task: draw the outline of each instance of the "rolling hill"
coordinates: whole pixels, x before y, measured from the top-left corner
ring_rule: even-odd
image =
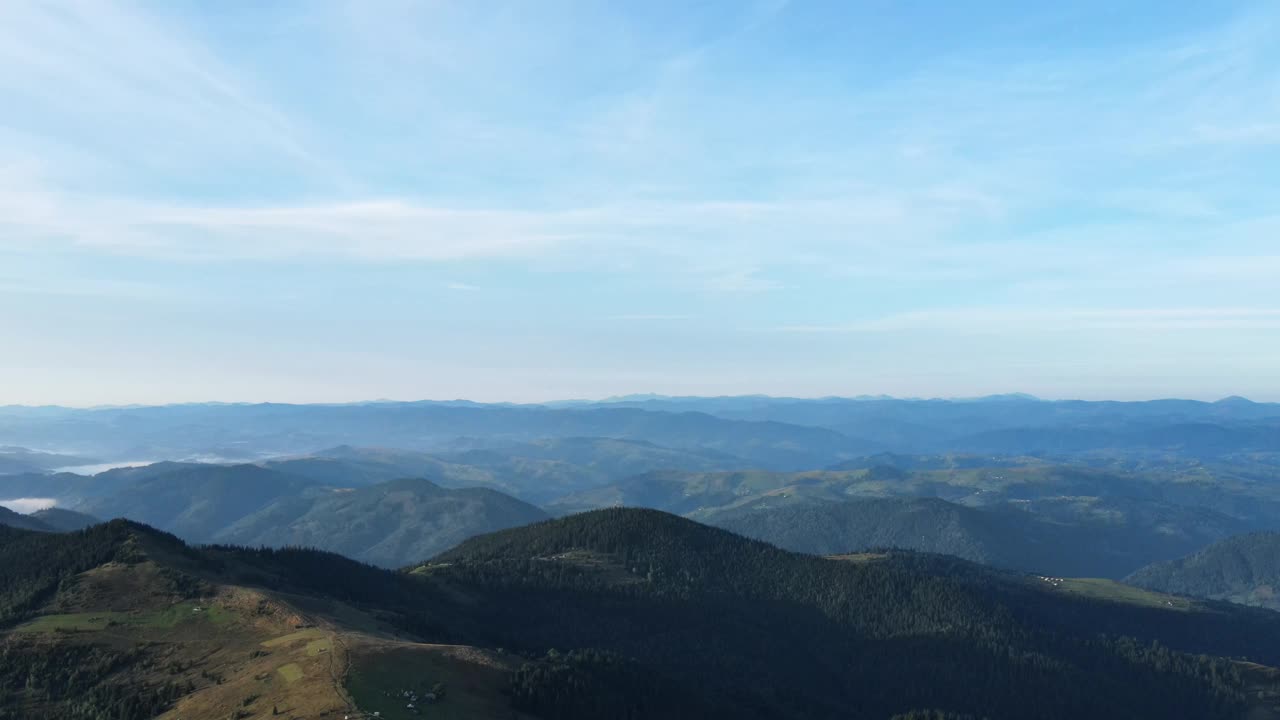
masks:
[[[971,508],[935,498],[870,498],[759,509],[749,506],[711,517],[714,525],[794,551],[826,555],[880,548],[899,548],[951,555],[990,566],[1063,576],[1120,578],[1156,559],[1174,558],[1204,543],[1203,537],[1220,538],[1240,526],[1227,518],[1203,511],[1145,503],[1122,504],[1090,498],[1056,498]]]
[[[102,521],[97,518],[88,514],[57,507],[51,507],[31,513],[31,517],[40,521],[57,531],[68,532],[84,529]]]
[[[425,479],[380,480],[384,473],[396,472],[406,462],[377,464],[376,472],[357,461],[306,458],[272,463],[267,466],[164,463],[113,470],[88,478],[74,475],[14,476],[15,489],[37,490],[86,512],[76,512],[61,507],[28,516],[15,515],[11,524],[43,530],[75,530],[93,523],[96,517],[125,518],[170,532],[190,542],[231,542],[248,545],[317,547],[390,568],[423,560],[471,536],[547,518],[544,511],[508,495],[484,487],[446,488]],[[434,460],[425,467],[447,465]]]
[[[571,494],[547,504],[552,512],[571,512],[616,505],[644,506],[702,518],[748,506],[773,507],[857,498],[910,497],[935,497],[972,506],[1048,501],[1057,498],[1103,498],[1129,506],[1143,501],[1166,507],[1202,508],[1260,529],[1280,519],[1280,496],[1273,469],[1247,470],[1221,466],[1162,464],[1140,471],[1115,470],[1084,465],[1059,465],[1033,460],[1025,463],[1009,459],[980,467],[968,462],[936,467],[927,457],[925,468],[914,468],[911,459],[899,459],[899,465],[877,464],[849,469],[794,472],[746,471],[714,472],[664,471],[644,474],[613,484]]]
[[[92,459],[75,455],[35,451],[20,447],[9,446],[0,448],[0,475],[4,475],[45,472],[59,468],[71,466],[85,465],[96,462]]]
[[[656,508],[732,529],[797,551],[827,553],[886,545],[957,554],[970,559],[1023,570],[1119,579],[1152,562],[1175,559],[1224,538],[1274,526],[1280,519],[1280,496],[1272,470],[1192,464],[1155,464],[1139,472],[1011,459],[999,464],[978,467],[970,457],[879,456],[850,469],[784,473],[765,471],[696,472],[658,471],[566,496],[545,505],[553,515],[617,506]]]
[[[305,457],[265,461],[262,466],[337,486],[358,486],[407,477],[429,477],[445,487],[489,487],[535,503],[543,503],[568,494],[622,480],[634,474],[660,469],[729,469],[747,466],[747,461],[714,451],[665,448],[648,442],[613,438],[548,438],[535,441],[429,453],[385,448],[359,448],[343,446],[322,450]]]
[[[428,558],[476,535],[545,519],[547,515],[536,507],[487,488],[446,489],[424,479],[403,479],[352,490],[332,490],[326,493],[280,499],[216,532],[212,538],[218,542],[250,546],[313,547],[385,567],[399,567]]]
[[[1188,557],[1154,564],[1139,570],[1125,580],[1130,584],[1163,592],[1222,600],[1280,610],[1280,533],[1266,532],[1237,536],[1215,543]]]
[[[0,525],[16,528],[44,532],[52,532],[56,529],[51,525],[29,515],[25,515],[14,511],[8,508],[0,506]]]
[[[125,518],[160,528],[194,542],[212,541],[218,531],[278,500],[298,496],[315,485],[311,480],[251,465],[198,465],[164,463],[141,468],[113,471],[96,476],[119,486],[118,490],[106,496],[91,498],[78,508],[96,517]]]
[[[69,532],[82,529],[98,523],[98,519],[83,513],[57,508],[47,508],[27,514],[21,514],[0,505],[0,525],[44,532]]]
[[[1003,567],[1057,574],[1120,578],[1152,562],[1173,559],[1230,536],[1273,526],[1280,514],[1280,498],[1269,467],[1156,464],[1140,472],[1056,465],[1032,458],[984,458],[992,465],[980,466],[976,456],[877,456],[851,461],[849,469],[784,472],[761,470],[652,470],[618,480],[627,471],[683,462],[712,466],[739,461],[712,451],[675,450],[637,441],[602,438],[562,438],[431,454],[402,450],[334,447],[318,455],[231,466],[168,462],[112,470],[90,477],[68,474],[0,476],[0,492],[10,497],[50,497],[61,507],[101,517],[123,516],[150,524],[195,542],[306,543],[386,566],[418,561],[470,535],[541,518],[528,512],[475,512],[475,504],[388,503],[361,489],[409,477],[430,478],[430,490],[486,488],[541,504],[554,516],[611,506],[650,507],[725,526],[797,551],[828,553],[885,545],[949,553]],[[822,505],[881,500],[880,514],[859,515],[854,508],[820,509]],[[933,497],[962,507],[916,502]]]

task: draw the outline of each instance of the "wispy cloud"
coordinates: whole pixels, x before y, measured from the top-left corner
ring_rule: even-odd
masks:
[[[1279,225],[1274,198],[1280,164],[1280,8],[1273,4],[1168,9],[1156,23],[1101,23],[1094,8],[1018,6],[991,24],[968,13],[907,18],[901,8],[834,3],[516,3],[498,9],[475,3],[147,4],[55,1],[0,4],[0,326],[9,342],[34,349],[16,372],[57,389],[67,349],[94,335],[145,392],[160,373],[136,371],[155,338],[219,339],[209,346],[234,347],[248,330],[306,346],[317,336],[285,300],[324,298],[329,318],[377,349],[424,290],[519,296],[521,303],[459,302],[458,323],[426,317],[468,373],[520,342],[551,345],[545,365],[570,378],[679,376],[696,359],[716,371],[742,362],[741,380],[810,373],[814,357],[851,357],[865,332],[884,342],[878,377],[894,378],[892,352],[913,353],[932,334],[1019,332],[1051,344],[1050,328],[1067,328],[1093,345],[1145,328],[1172,338],[1235,331],[1235,353],[1273,330]],[[437,355],[389,342],[359,362],[399,367],[406,377]],[[614,358],[586,332],[607,319],[622,321],[636,346]],[[291,361],[273,376],[258,358],[235,372],[303,388]],[[679,344],[653,341],[708,320],[706,335]],[[175,360],[165,387],[185,392],[195,376]],[[174,300],[198,298],[203,314],[177,321]],[[514,338],[533,322],[552,329],[539,338]],[[741,327],[789,332],[783,344]],[[1276,351],[1263,348],[1250,361],[1262,366]],[[365,292],[322,293],[343,284]]]
[[[762,277],[757,269],[743,269],[731,271],[723,274],[713,275],[706,280],[706,287],[713,291],[727,293],[757,293],[781,288],[782,284],[777,281]]]
[[[974,308],[939,308],[899,313],[850,323],[823,325],[805,324],[781,325],[770,329],[775,332],[795,334],[836,334],[923,331],[942,334],[957,333],[1059,332],[1069,330],[1136,330],[1149,331],[1237,329],[1280,329],[1280,308],[1037,308],[978,307]]]
[[[306,143],[306,133],[291,117],[255,92],[236,71],[206,49],[184,29],[133,6],[110,2],[80,3],[5,4],[0,10],[0,81],[0,89],[10,100],[6,126],[40,134],[46,142],[76,149],[89,166],[113,163],[115,173],[149,172],[167,174],[208,171],[220,167],[275,162],[293,168],[293,178],[316,177],[346,187],[350,179]],[[50,169],[64,182],[75,183],[83,166]]]
[[[669,322],[682,321],[692,319],[692,316],[681,314],[623,314],[610,316],[608,319],[613,321],[636,322]]]
[[[736,292],[776,288],[767,270],[799,256],[826,267],[873,268],[876,273],[941,272],[926,260],[974,245],[1016,245],[1041,213],[1131,212],[1154,225],[1240,214],[1242,182],[1216,182],[1159,171],[1185,162],[1207,142],[1231,153],[1274,142],[1275,119],[1269,114],[1267,47],[1276,37],[1274,12],[1130,49],[1105,48],[1003,63],[961,53],[927,59],[898,81],[840,93],[820,84],[796,99],[786,75],[756,84],[715,86],[726,62],[741,62],[743,38],[780,22],[793,10],[783,2],[761,2],[719,30],[659,43],[603,12],[601,63],[617,81],[603,96],[530,113],[485,112],[500,90],[530,81],[526,60],[568,66],[577,59],[552,40],[522,29],[529,17],[505,17],[487,30],[507,48],[501,59],[462,39],[468,13],[433,7],[386,9],[353,2],[327,6],[298,21],[323,33],[343,73],[331,91],[366,103],[374,125],[347,129],[278,93],[282,78],[210,49],[207,37],[167,17],[122,4],[12,5],[0,10],[0,88],[22,101],[14,132],[0,136],[0,150],[43,142],[62,149],[0,168],[0,201],[7,243],[35,246],[66,241],[89,251],[170,257],[236,259],[329,256],[382,260],[446,260],[539,254],[634,255],[636,272],[655,272],[654,258],[679,257],[678,272],[701,271],[704,287]],[[358,176],[381,173],[357,159],[366,144],[400,176],[426,156],[428,186],[470,160],[469,173],[507,180],[462,195],[410,189],[398,194]],[[222,196],[258,168],[272,178],[271,189],[253,200],[171,198],[153,186],[167,178],[209,177]],[[423,134],[395,133],[401,157],[386,158],[376,146],[378,132],[404,120],[392,111],[423,118]],[[1038,269],[1036,258],[1069,245],[1062,239],[1057,247],[1005,254],[1011,273]],[[405,64],[425,70],[418,82],[391,70]],[[530,197],[494,188],[542,188]],[[377,79],[378,97],[354,95]],[[472,155],[455,159],[445,147],[456,144]],[[735,173],[761,178],[739,188]],[[95,110],[80,120],[72,102]],[[1089,228],[1079,228],[1075,242],[1088,243]],[[1091,178],[1109,177],[1103,193]]]

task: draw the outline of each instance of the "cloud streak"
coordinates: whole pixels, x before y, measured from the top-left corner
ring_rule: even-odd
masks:
[[[772,328],[773,332],[796,334],[843,334],[927,331],[933,333],[1052,333],[1077,330],[1117,330],[1136,331],[1280,329],[1280,308],[1197,307],[1169,308],[1042,308],[1026,309],[995,307],[939,308],[899,313],[863,321],[833,325],[785,325]]]
[[[178,21],[111,3],[9,6],[0,11],[0,87],[28,105],[0,147],[27,148],[31,163],[7,163],[0,171],[0,209],[5,210],[5,242],[35,248],[60,240],[91,251],[211,260],[318,256],[430,261],[580,252],[682,256],[681,268],[704,267],[706,287],[760,288],[773,282],[743,279],[796,255],[834,266],[902,266],[964,246],[999,241],[1012,246],[1044,212],[1131,212],[1152,227],[1220,216],[1241,199],[1239,182],[1215,183],[1158,172],[1159,166],[1193,159],[1206,145],[1230,154],[1275,144],[1274,121],[1256,90],[1268,87],[1268,44],[1276,38],[1274,14],[1264,10],[1220,27],[1131,49],[1082,50],[1057,58],[998,64],[954,51],[879,89],[837,93],[818,87],[797,105],[785,78],[748,87],[724,83],[712,103],[704,98],[726,63],[741,61],[742,43],[780,27],[796,8],[760,2],[731,26],[641,52],[634,29],[602,15],[603,32],[635,56],[612,50],[600,58],[624,80],[600,101],[567,104],[544,120],[475,112],[496,98],[475,91],[468,67],[498,88],[527,79],[520,62],[537,58],[560,66],[577,60],[515,28],[529,17],[493,30],[512,47],[507,62],[482,61],[453,32],[468,25],[466,13],[420,8],[403,18],[363,4],[337,4],[313,21],[341,50],[349,84],[408,60],[433,74],[418,87],[403,76],[378,101],[423,116],[428,135],[415,135],[392,165],[407,173],[415,150],[430,164],[420,174],[430,187],[454,158],[443,149],[457,140],[472,153],[469,173],[497,176],[488,193],[367,190],[361,162],[349,159],[387,123],[352,128],[267,92],[281,81],[268,67],[257,82]],[[221,189],[257,168],[273,179],[271,189],[248,201],[169,199],[147,187],[161,177],[197,172]],[[504,184],[518,189],[534,178],[557,198],[492,190]],[[518,142],[531,166],[489,156],[483,145],[515,151]],[[1089,177],[1106,172],[1117,187],[1095,196]],[[432,49],[450,32],[462,63]],[[756,189],[736,188],[735,173],[764,176]],[[71,99],[95,107],[93,119],[75,120]],[[78,186],[85,176],[97,176],[113,193]],[[435,97],[451,110],[426,114],[423,97]],[[1088,227],[1062,243],[1088,242]],[[728,271],[709,258],[736,258]],[[29,152],[41,143],[62,153]],[[138,160],[151,174],[140,182]]]

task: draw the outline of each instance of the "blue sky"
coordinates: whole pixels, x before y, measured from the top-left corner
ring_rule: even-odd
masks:
[[[414,2],[0,3],[0,404],[457,398],[528,401],[621,393],[962,396],[1019,390],[1049,397],[1280,397],[1280,3],[1267,2],[962,2]]]

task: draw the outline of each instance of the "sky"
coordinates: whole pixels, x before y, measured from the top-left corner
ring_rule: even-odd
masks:
[[[144,1],[0,2],[0,403],[82,405],[200,401],[543,400],[629,393],[962,396],[1019,391],[1052,398],[1280,397],[1280,2],[924,2],[908,0],[677,2]]]

